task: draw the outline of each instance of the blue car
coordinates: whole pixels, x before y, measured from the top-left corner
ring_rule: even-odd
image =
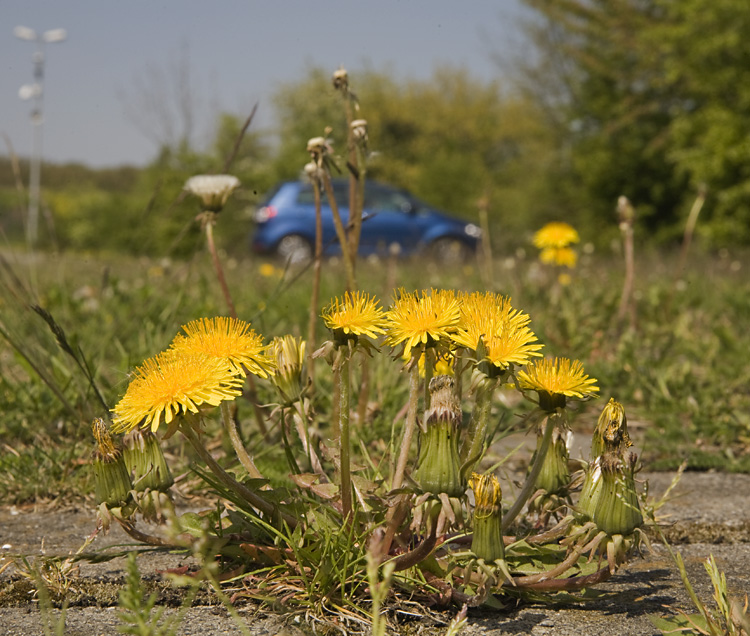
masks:
[[[456,262],[466,260],[475,251],[482,232],[477,225],[434,210],[405,191],[372,181],[366,181],[359,255],[364,256],[374,254],[387,255],[397,245],[400,254],[406,255],[425,251],[441,262]],[[282,260],[297,263],[310,260],[313,254],[315,237],[315,208],[312,184],[301,181],[289,181],[278,184],[255,213],[255,230],[251,240],[251,247],[256,253],[277,255]],[[324,191],[321,198],[324,254],[331,256],[341,253],[334,226],[332,212]],[[334,179],[332,184],[340,215],[345,226],[348,222],[349,181],[345,179]]]

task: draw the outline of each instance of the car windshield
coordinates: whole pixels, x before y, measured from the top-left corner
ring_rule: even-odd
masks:
[[[415,199],[411,198],[402,192],[373,183],[367,181],[366,186],[364,207],[369,210],[408,212],[420,207]],[[332,185],[335,199],[338,207],[345,209],[349,207],[349,184],[345,181],[333,180]],[[312,185],[304,182],[300,186],[297,196],[297,205],[314,205],[314,195]],[[328,204],[324,194],[323,205]]]

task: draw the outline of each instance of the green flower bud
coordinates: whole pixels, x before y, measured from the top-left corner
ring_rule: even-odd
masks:
[[[602,456],[601,461],[602,487],[593,515],[593,520],[601,530],[611,535],[628,535],[643,524],[643,519],[635,486],[634,473],[637,460],[636,455],[631,453],[627,460],[627,464],[613,453],[609,453]]]
[[[93,434],[97,443],[92,462],[95,480],[95,493],[98,502],[105,504],[109,507],[116,507],[125,503],[128,499],[132,486],[129,473],[121,451],[115,444],[103,419],[97,417],[92,424]]]
[[[603,484],[601,468],[601,458],[597,457],[594,461],[590,463],[586,469],[584,481],[579,498],[577,508],[579,513],[586,519],[593,519],[594,514],[602,489]]]
[[[502,519],[501,488],[497,479],[494,475],[481,475],[473,473],[470,480],[470,484],[474,492],[475,502],[475,507],[473,515],[473,533],[471,550],[479,558],[487,562],[505,559],[502,526]]]
[[[163,492],[169,489],[175,481],[167,464],[158,439],[149,429],[136,428],[127,435],[125,439],[124,457],[126,465],[133,474],[134,481],[133,486],[136,491],[154,490]]]
[[[431,379],[429,386],[431,397],[431,407],[425,414],[424,428],[421,434],[421,446],[418,467],[414,474],[414,478],[423,490],[435,494],[446,493],[450,497],[460,497],[466,492],[466,480],[462,475],[458,448],[459,434],[459,427],[462,417],[460,406],[453,392],[454,380],[451,376],[440,375]]]
[[[535,485],[537,489],[541,489],[551,494],[562,490],[570,483],[570,474],[568,466],[569,453],[562,433],[559,428],[555,428],[551,442],[536,480]],[[537,453],[541,447],[543,436],[537,435]],[[532,457],[531,466],[535,462]]]
[[[303,381],[303,367],[305,352],[305,342],[300,338],[289,335],[273,338],[272,349],[276,363],[276,371],[270,378],[287,404],[293,403],[301,398],[304,390]]]

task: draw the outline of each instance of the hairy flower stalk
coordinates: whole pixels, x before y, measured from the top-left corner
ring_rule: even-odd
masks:
[[[484,475],[473,473],[469,482],[474,492],[475,504],[473,516],[473,530],[471,550],[478,558],[490,563],[500,560],[504,560],[505,556],[502,523],[502,491],[496,476],[492,474]]]
[[[461,408],[454,394],[454,380],[452,376],[434,376],[430,382],[431,406],[426,412],[421,434],[421,446],[418,467],[414,474],[414,478],[423,490],[435,494],[445,493],[450,497],[461,497],[466,490],[467,480],[462,474],[458,450],[459,428],[461,421]]]
[[[383,333],[384,315],[378,300],[362,292],[345,292],[343,299],[335,298],[322,314],[325,324],[332,332],[334,348],[336,352],[334,360],[334,375],[338,381],[339,408],[338,412],[342,508],[345,519],[350,519],[352,511],[352,492],[350,468],[350,422],[351,360],[355,350],[359,348],[368,349],[371,345],[362,336],[373,338]]]
[[[492,404],[492,397],[498,382],[498,378],[491,378],[480,372],[475,370],[475,379],[473,386],[475,393],[475,402],[467,432],[460,451],[460,459],[462,463],[462,471],[465,477],[469,475],[480,460],[485,450],[488,427]]]
[[[92,430],[96,443],[92,463],[95,480],[95,493],[98,502],[113,507],[121,506],[128,500],[132,486],[130,475],[121,451],[115,444],[103,419],[98,418],[93,421]]]

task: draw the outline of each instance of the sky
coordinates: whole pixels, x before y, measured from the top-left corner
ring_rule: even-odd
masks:
[[[165,75],[187,59],[195,105],[195,143],[207,141],[217,112],[230,111],[244,118],[257,102],[259,108],[252,129],[272,130],[274,123],[272,96],[280,85],[301,81],[312,66],[327,69],[347,68],[355,88],[357,68],[394,72],[399,79],[428,79],[441,64],[465,68],[476,78],[488,81],[503,77],[497,57],[509,60],[524,42],[519,20],[528,13],[518,0],[131,0],[0,0],[0,155],[8,155],[8,139],[17,155],[30,156],[33,136],[30,115],[33,103],[19,98],[19,88],[33,82],[33,56],[37,44],[14,37],[14,26],[27,26],[39,34],[63,27],[67,33],[66,41],[44,45],[43,159],[59,162],[76,161],[95,167],[147,164],[157,153],[159,141],[141,130],[154,119],[144,115],[143,96],[156,94],[154,78]]]

